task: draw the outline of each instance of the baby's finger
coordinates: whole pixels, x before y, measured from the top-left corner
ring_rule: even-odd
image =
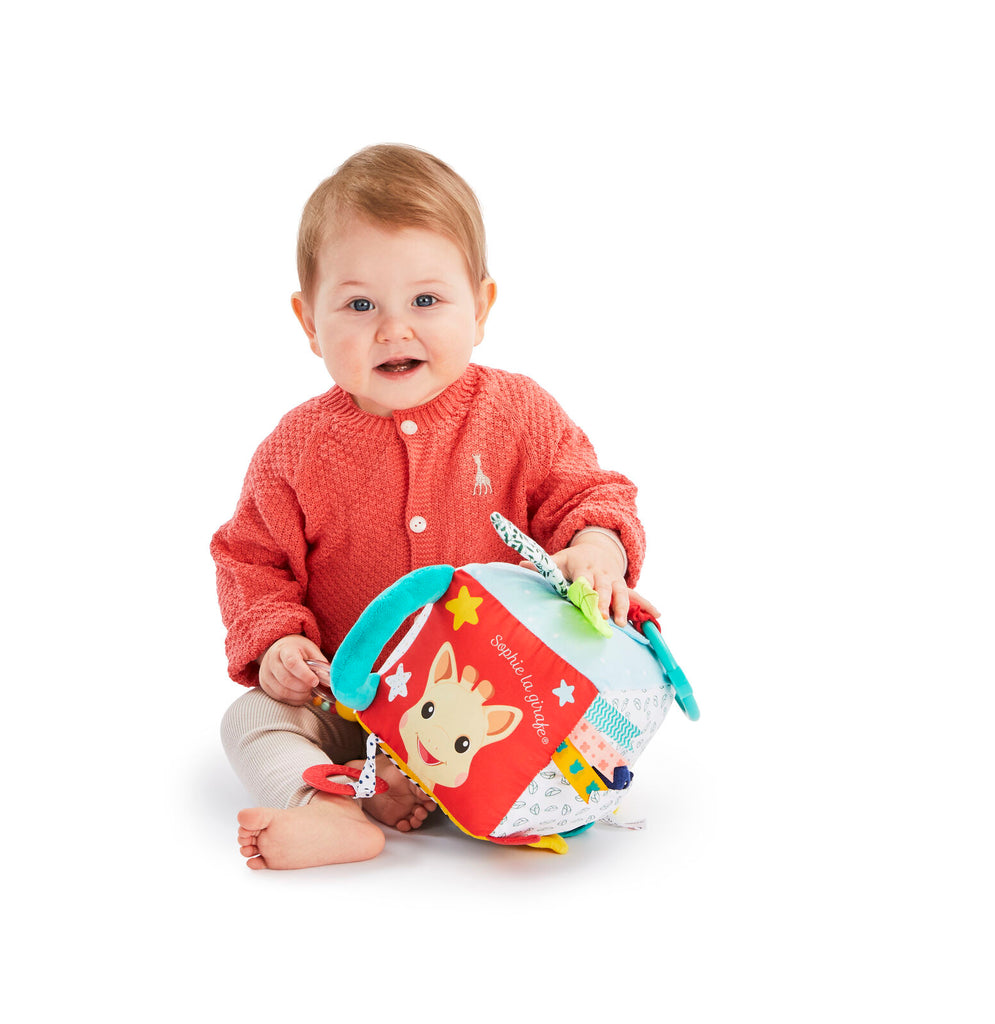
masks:
[[[293,705],[301,705],[307,701],[310,691],[302,691],[299,684],[280,669],[276,669],[264,677],[261,672],[260,679],[260,684],[268,695],[280,702]]]
[[[318,676],[307,664],[300,651],[292,648],[285,648],[280,651],[280,659],[281,663],[291,678],[305,684],[309,688],[319,682]]]
[[[636,604],[654,619],[659,619],[662,613],[648,600],[631,588],[628,592],[629,604]]]
[[[289,704],[294,705],[301,705],[307,703],[312,698],[312,686],[299,680],[294,677],[288,677],[286,682],[282,684],[283,695],[280,699]]]
[[[612,602],[612,606],[615,622],[622,627],[626,626],[630,604],[629,595],[629,590],[623,581],[615,581],[613,587]]]
[[[604,619],[608,620],[613,596],[613,583],[612,578],[599,574],[595,576],[594,588],[598,595],[599,611]]]
[[[274,695],[280,700],[288,704],[299,705],[306,703],[311,697],[313,687],[317,684],[317,678],[311,670],[307,668],[308,678],[301,678],[293,673],[281,659],[273,671],[273,679],[279,691]]]

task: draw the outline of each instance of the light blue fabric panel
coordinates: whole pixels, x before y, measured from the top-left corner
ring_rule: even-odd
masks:
[[[612,636],[608,638],[600,636],[573,604],[557,595],[540,575],[530,570],[506,563],[488,563],[463,566],[464,571],[483,585],[531,631],[549,647],[604,691],[641,690],[666,687],[663,673],[646,640],[629,625],[623,630],[612,623]]]

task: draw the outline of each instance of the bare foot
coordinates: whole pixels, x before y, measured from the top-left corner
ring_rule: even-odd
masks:
[[[377,820],[402,832],[406,832],[420,827],[431,812],[436,809],[436,803],[402,773],[387,756],[380,754],[377,758],[377,776],[388,783],[389,789],[385,792],[363,800],[364,809]],[[358,761],[350,764],[361,767],[364,762]]]
[[[316,792],[310,803],[294,808],[280,809],[260,807],[243,810],[238,814],[240,851],[252,869],[291,869],[372,859],[381,852],[385,844],[384,833],[365,817],[359,802],[347,797]]]

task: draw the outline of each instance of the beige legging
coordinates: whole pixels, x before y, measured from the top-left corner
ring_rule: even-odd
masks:
[[[301,773],[314,765],[328,763],[341,764],[365,757],[365,735],[358,724],[309,706],[293,707],[274,700],[258,687],[248,691],[236,700],[224,715],[221,732],[224,749],[238,777],[260,805],[280,808],[298,806],[309,802],[315,791],[304,784]]]

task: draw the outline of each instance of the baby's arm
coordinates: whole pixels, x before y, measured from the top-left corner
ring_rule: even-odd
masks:
[[[283,637],[270,646],[259,661],[259,685],[269,696],[283,703],[296,706],[307,704],[311,700],[312,688],[320,680],[306,663],[309,659],[325,662],[325,657],[318,646],[302,634]]]
[[[636,510],[636,486],[624,475],[601,468],[589,439],[548,393],[539,389],[530,395],[535,403],[528,421],[542,424],[542,429],[530,432],[528,453],[535,458],[539,483],[530,494],[529,534],[545,548],[568,580],[585,577],[598,594],[601,614],[624,626],[633,599],[654,618],[660,614],[627,584],[637,582],[645,551],[645,535]],[[543,443],[535,444],[537,435]]]
[[[291,645],[302,662],[306,658],[326,659],[320,653],[322,638],[315,614],[305,602],[309,584],[309,548],[304,529],[307,513],[302,503],[297,473],[314,424],[298,410],[288,415],[257,450],[252,458],[234,516],[215,533],[210,548],[217,566],[218,595],[227,632],[226,643],[231,677],[244,686],[258,686],[265,662],[266,683],[261,687],[277,699],[300,704],[304,701],[303,673],[295,657],[292,668],[287,667],[289,637],[296,638]],[[307,669],[309,687],[313,680]]]

